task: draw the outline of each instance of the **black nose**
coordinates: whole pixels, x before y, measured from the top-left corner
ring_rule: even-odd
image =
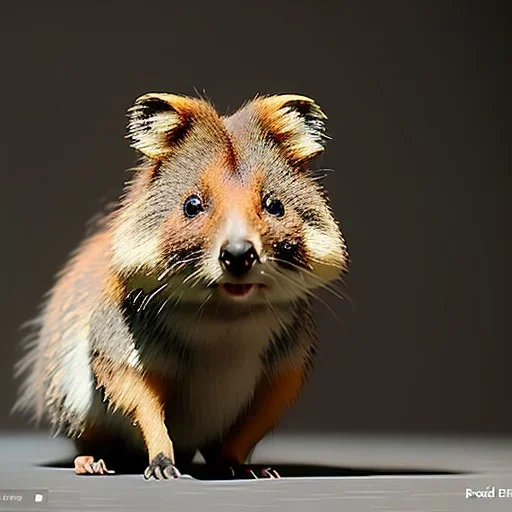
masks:
[[[225,270],[236,276],[241,276],[249,271],[253,267],[254,262],[258,260],[258,256],[253,244],[245,240],[243,241],[229,242],[222,247],[219,258],[221,263]]]

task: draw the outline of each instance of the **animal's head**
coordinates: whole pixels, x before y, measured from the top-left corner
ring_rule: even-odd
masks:
[[[213,296],[218,300],[238,304],[289,302],[303,298],[314,289],[338,277],[346,269],[347,255],[344,241],[322,189],[309,170],[309,162],[324,149],[326,116],[315,102],[307,97],[287,94],[255,98],[229,117],[221,117],[207,101],[163,93],[152,93],[140,97],[129,111],[128,135],[134,148],[143,154],[144,160],[127,189],[123,203],[114,221],[114,264],[118,272],[126,276],[146,275],[179,289],[182,301],[202,303]]]

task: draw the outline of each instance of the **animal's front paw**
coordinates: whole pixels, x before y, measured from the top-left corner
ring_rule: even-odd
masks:
[[[159,453],[151,462],[144,472],[144,478],[147,480],[153,477],[158,480],[167,479],[173,479],[181,477],[181,473],[179,471],[169,458],[164,455],[163,453]]]
[[[276,479],[280,478],[279,472],[269,467],[265,468],[259,468],[243,464],[231,464],[227,463],[225,464],[219,464],[210,466],[210,474],[212,478],[217,479]]]
[[[76,475],[98,475],[113,474],[116,472],[111,470],[107,469],[105,462],[101,459],[97,461],[94,460],[94,457],[90,456],[79,456],[74,459],[74,467]]]

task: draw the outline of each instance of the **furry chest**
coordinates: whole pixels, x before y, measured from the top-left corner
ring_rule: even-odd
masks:
[[[175,331],[186,343],[190,350],[191,357],[188,365],[177,375],[175,395],[171,389],[170,401],[166,419],[171,435],[179,446],[186,448],[196,448],[207,442],[220,436],[229,428],[243,411],[250,401],[256,386],[264,370],[262,355],[272,340],[273,332],[279,328],[267,319],[255,316],[227,324],[202,321],[201,325],[189,323],[183,317],[172,322]]]
[[[202,358],[189,368],[186,374],[176,382],[176,390],[172,391],[166,421],[171,436],[180,448],[199,448],[204,444],[222,435],[234,422],[250,401],[263,369],[261,359],[258,354],[244,353],[232,353],[223,357],[213,356]]]

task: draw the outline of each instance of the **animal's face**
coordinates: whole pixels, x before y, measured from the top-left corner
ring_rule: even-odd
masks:
[[[229,117],[221,117],[205,101],[166,94],[150,94],[140,98],[130,110],[129,133],[133,146],[145,154],[145,160],[128,188],[124,202],[115,219],[114,263],[120,273],[135,276],[143,273],[153,279],[153,287],[160,283],[183,301],[202,303],[208,299],[234,304],[275,303],[297,300],[335,278],[345,269],[347,256],[343,239],[320,186],[307,169],[308,162],[323,149],[325,116],[313,101],[301,96],[283,95],[257,98]]]

